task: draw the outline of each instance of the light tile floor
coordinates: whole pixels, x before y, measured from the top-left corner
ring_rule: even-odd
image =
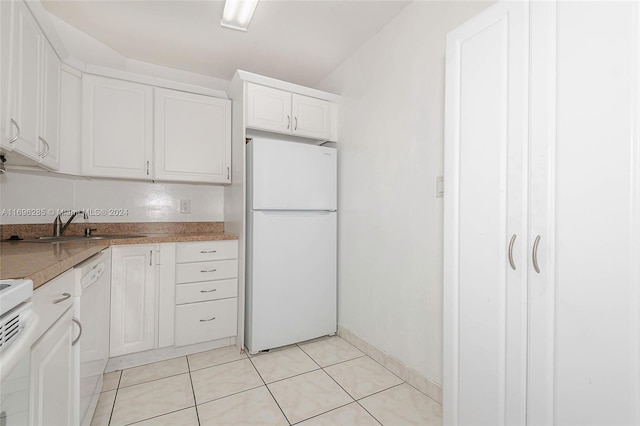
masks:
[[[235,347],[227,347],[115,372],[104,374],[104,386],[93,418],[92,425],[209,425],[339,425],[344,426],[367,425],[399,426],[406,425],[433,426],[441,424],[442,410],[440,405],[406,383],[366,355],[339,337],[327,337],[252,356],[239,353]]]

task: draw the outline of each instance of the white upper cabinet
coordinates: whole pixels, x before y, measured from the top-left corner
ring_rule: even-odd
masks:
[[[9,143],[8,123],[10,119],[8,115],[8,102],[10,58],[11,34],[11,22],[12,2],[0,1],[0,147],[7,151],[13,149]]]
[[[250,83],[247,86],[247,107],[246,126],[250,128],[289,134],[291,133],[291,124],[292,120],[291,113],[291,93],[285,91],[257,85]]]
[[[9,65],[8,122],[5,126],[11,148],[34,160],[38,160],[42,151],[39,147],[38,134],[38,108],[40,84],[41,48],[43,39],[36,23],[29,11],[23,2],[12,2],[13,10],[11,18],[11,43]]]
[[[39,131],[38,140],[41,150],[40,158],[41,163],[49,168],[56,170],[59,168],[59,157],[60,145],[59,141],[61,73],[60,62],[53,48],[48,43],[44,42],[42,44],[43,51],[42,58],[42,98],[39,122],[38,127]]]
[[[39,164],[49,169],[57,170],[59,165],[59,124],[60,62],[56,53],[40,31],[36,22],[23,2],[7,2],[2,2],[0,13],[2,21],[2,71],[2,83],[0,117],[2,124],[1,146],[7,151],[14,151],[31,160],[12,164],[35,165]]]
[[[88,176],[142,179],[151,179],[151,164],[153,137],[153,88],[142,84],[91,75],[83,75],[83,119],[82,174]]]
[[[292,94],[292,113],[293,117],[292,134],[317,139],[329,139],[331,131],[331,104],[326,101],[296,94]]]
[[[327,101],[284,91],[247,82],[246,128],[269,131],[321,140],[331,140],[332,126],[332,108],[333,104]]]
[[[154,119],[155,133],[154,156],[154,178],[164,180],[218,183],[230,183],[231,151],[231,101],[223,99],[171,90],[155,88],[155,114]]]
[[[137,179],[215,183],[230,183],[231,155],[231,109],[230,100],[154,87],[149,85],[93,75],[83,75],[82,175],[92,176]]]

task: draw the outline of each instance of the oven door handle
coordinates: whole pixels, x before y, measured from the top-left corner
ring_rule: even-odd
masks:
[[[5,351],[0,354],[0,382],[4,381],[5,377],[9,374],[18,363],[26,358],[30,358],[30,348],[39,336],[37,335],[39,318],[34,312],[31,312],[28,319],[25,321],[25,325],[19,336],[16,337],[16,341],[8,347]]]

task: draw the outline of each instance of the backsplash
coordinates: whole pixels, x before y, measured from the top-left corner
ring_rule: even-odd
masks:
[[[87,210],[90,218],[85,221],[80,214],[73,223],[143,222],[223,222],[224,190],[222,186],[174,183],[159,183],[104,179],[91,179],[40,172],[30,172],[15,170],[0,176],[0,224],[17,224],[52,223],[56,215],[63,210]],[[180,199],[190,200],[191,213],[180,213]]]
[[[146,235],[144,236],[170,234],[174,235],[213,234],[224,232],[224,222],[114,222],[109,223],[103,222],[97,223],[88,221],[80,223],[73,223],[64,231],[65,236],[83,236],[85,228],[91,228],[94,235]],[[0,224],[0,240],[4,241],[14,236],[18,236],[23,239],[33,238],[52,235],[52,224]]]

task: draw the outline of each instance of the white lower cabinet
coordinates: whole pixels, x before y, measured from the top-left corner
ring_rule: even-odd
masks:
[[[176,253],[176,293],[175,324],[175,346],[181,346],[229,337],[237,335],[237,291],[238,283],[237,240],[216,241],[185,243],[178,243]]]
[[[175,346],[181,346],[192,344],[233,336],[237,334],[237,298],[232,298],[195,303],[190,303],[176,306]]]
[[[39,317],[38,332],[41,336],[31,349],[30,425],[75,425],[78,421],[78,405],[76,383],[76,358],[72,347],[74,339],[79,337],[79,332],[73,324],[73,299],[74,276],[71,270],[37,289],[32,298],[34,311]]]
[[[158,245],[144,245],[116,246],[112,247],[111,316],[110,341],[110,356],[113,357],[156,348],[157,332],[158,298],[158,284],[156,280],[156,266],[153,254],[158,252]]]
[[[112,246],[110,357],[116,357],[154,349],[183,346],[235,336],[237,332],[238,256],[238,242],[233,240],[142,245]]]
[[[31,409],[33,425],[72,425],[74,417],[73,407],[77,404],[73,403],[73,363],[74,359],[72,347],[73,334],[72,319],[73,311],[69,308],[58,321],[32,348],[31,357],[32,369],[31,376],[32,402]]]

